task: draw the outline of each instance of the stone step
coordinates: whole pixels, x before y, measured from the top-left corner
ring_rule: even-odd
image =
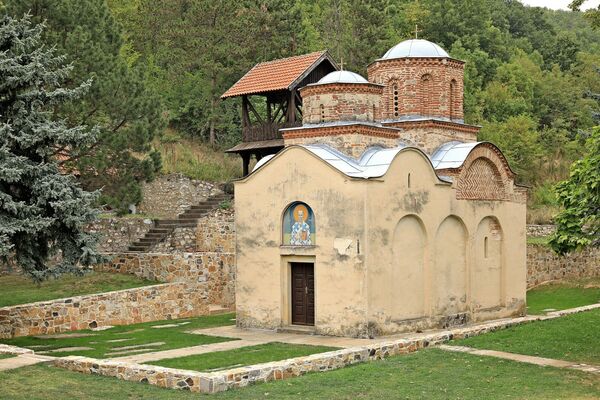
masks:
[[[132,252],[144,252],[148,250],[148,247],[136,246],[130,245],[132,246],[129,246],[128,250]]]

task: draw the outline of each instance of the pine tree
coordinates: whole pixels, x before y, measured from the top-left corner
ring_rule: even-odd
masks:
[[[97,131],[83,126],[69,126],[65,120],[54,118],[53,108],[81,97],[90,87],[90,82],[69,90],[63,86],[73,67],[64,64],[64,57],[55,55],[55,50],[41,44],[43,26],[32,24],[29,16],[20,19],[2,17],[0,24],[0,261],[17,265],[37,281],[66,272],[81,272],[80,266],[96,263],[101,259],[94,249],[96,238],[83,230],[85,226],[94,219],[96,212],[92,206],[97,194],[84,191],[73,176],[61,173],[57,160],[63,150],[76,148],[89,148],[95,144]],[[55,266],[49,268],[49,259],[58,259]]]
[[[96,145],[83,151],[73,148],[62,162],[63,167],[79,172],[81,182],[87,190],[102,189],[100,202],[123,212],[127,211],[127,205],[141,201],[140,183],[152,179],[160,167],[159,155],[151,149],[151,141],[163,127],[161,103],[157,96],[146,88],[146,72],[141,64],[128,59],[124,53],[121,29],[112,16],[104,0],[6,0],[6,10],[9,15],[18,16],[31,11],[32,22],[44,22],[47,27],[43,36],[44,42],[66,56],[74,68],[70,76],[72,82],[80,82],[90,77],[94,77],[91,87],[84,97],[75,102],[66,102],[58,109],[59,114],[74,123],[99,126],[99,139]]]

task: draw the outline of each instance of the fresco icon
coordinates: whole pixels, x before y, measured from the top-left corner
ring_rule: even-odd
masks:
[[[308,246],[315,245],[315,230],[314,215],[311,208],[303,202],[295,202],[288,207],[284,215],[283,232],[283,245],[302,246]]]

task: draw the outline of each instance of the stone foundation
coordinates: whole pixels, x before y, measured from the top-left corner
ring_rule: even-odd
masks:
[[[586,248],[579,252],[574,252],[561,256],[552,251],[548,246],[529,244],[527,247],[527,287],[530,288],[545,282],[555,280],[579,278],[600,277],[600,249],[596,248]]]
[[[186,318],[209,314],[209,285],[205,283],[171,283],[160,285],[54,300],[0,308],[0,338],[51,334],[111,325],[123,325],[170,319]]]

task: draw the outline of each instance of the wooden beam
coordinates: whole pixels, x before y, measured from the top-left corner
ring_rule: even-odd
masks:
[[[244,127],[247,127],[251,125],[249,116],[248,107],[248,103],[249,103],[248,99],[246,95],[242,96],[242,123]]]
[[[258,123],[261,124],[264,122],[258,113],[255,109],[252,103],[249,101],[248,103],[250,111],[252,111],[252,112],[257,120]]]

